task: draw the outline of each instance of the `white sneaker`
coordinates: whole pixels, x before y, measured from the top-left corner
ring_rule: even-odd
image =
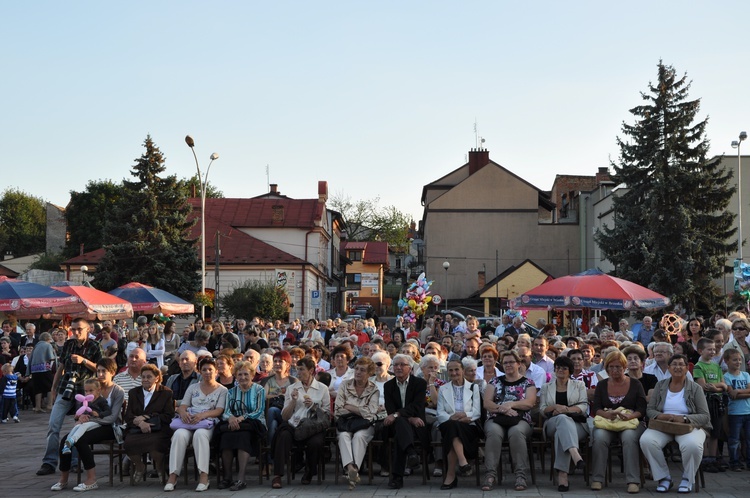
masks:
[[[50,491],[60,491],[64,490],[67,486],[67,482],[63,483],[61,482],[57,482],[57,483],[53,485],[50,489],[52,490]]]
[[[95,481],[94,483],[90,485],[86,485],[86,484],[82,482],[73,488],[73,491],[78,492],[84,492],[92,490],[98,489],[98,485]]]
[[[174,491],[175,487],[175,484],[169,482],[165,484],[164,489],[165,492],[169,492]]]
[[[19,423],[20,421],[21,420],[17,417],[19,416],[14,416],[13,419],[15,423]]]

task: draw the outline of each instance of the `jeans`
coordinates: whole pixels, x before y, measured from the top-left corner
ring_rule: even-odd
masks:
[[[274,436],[278,427],[283,421],[281,414],[281,409],[277,407],[269,407],[267,414],[268,440],[269,447],[271,445]],[[270,464],[274,462],[270,454],[267,454],[267,458]]]
[[[57,467],[58,461],[59,444],[60,432],[67,413],[74,405],[76,401],[73,397],[68,401],[64,400],[60,394],[56,398],[50,415],[47,436],[47,446],[43,460],[43,464],[48,464],[55,468]],[[72,466],[77,465],[77,451],[73,457]]]
[[[729,428],[728,443],[730,458],[730,465],[732,466],[740,464],[740,456],[739,452],[740,442],[740,436],[743,432],[746,441],[750,441],[750,414],[743,414],[741,415],[728,415],[728,424]],[[749,456],[747,464],[750,465],[750,458]]]

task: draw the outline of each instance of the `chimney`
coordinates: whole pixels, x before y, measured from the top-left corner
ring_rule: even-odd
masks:
[[[471,149],[469,152],[469,175],[473,174],[489,163],[489,151],[486,149]]]
[[[603,182],[607,182],[611,181],[611,179],[609,173],[609,169],[606,167],[599,167],[597,172],[596,175],[596,181],[597,185],[599,185]]]
[[[272,222],[274,225],[279,224],[283,224],[284,220],[284,205],[275,205],[271,207],[272,211]]]
[[[318,196],[319,202],[324,203],[327,201],[328,197],[328,186],[326,181],[319,181],[318,184]]]
[[[278,188],[278,184],[270,184],[270,193],[273,194],[278,195],[279,193]]]
[[[478,289],[480,290],[484,288],[486,284],[486,272],[484,271],[479,271],[478,274]]]

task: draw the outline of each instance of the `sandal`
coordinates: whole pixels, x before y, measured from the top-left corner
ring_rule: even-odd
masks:
[[[244,481],[238,480],[231,485],[230,489],[229,487],[230,491],[238,491],[242,490],[246,488],[246,484]]]
[[[518,491],[523,491],[527,489],[527,483],[525,477],[519,476],[516,478],[515,485],[515,490]]]
[[[486,476],[482,487],[482,491],[491,491],[493,490],[496,483],[496,479],[495,477],[490,475],[491,476]]]
[[[661,493],[665,493],[669,491],[673,486],[674,484],[672,480],[667,478],[660,480],[657,487],[656,488],[656,492]]]
[[[272,481],[272,488],[275,489],[281,489],[282,487],[282,477],[280,476],[274,476],[274,477]]]
[[[678,488],[678,493],[682,494],[691,493],[692,489],[692,485],[690,483],[687,479],[682,479],[682,480],[679,487]]]

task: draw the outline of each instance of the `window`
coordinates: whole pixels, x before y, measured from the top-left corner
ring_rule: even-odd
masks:
[[[399,256],[399,258],[396,258],[395,263],[395,267],[397,270],[402,268],[402,260]]]
[[[362,259],[362,253],[361,249],[356,251],[348,251],[348,258],[352,261],[361,261]]]
[[[347,289],[361,289],[361,274],[357,273],[358,274],[347,274]]]

